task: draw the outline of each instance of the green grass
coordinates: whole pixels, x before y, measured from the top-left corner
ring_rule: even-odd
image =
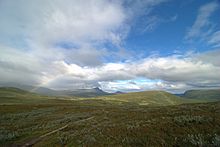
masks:
[[[117,95],[99,98],[66,100],[59,100],[53,97],[45,97],[30,93],[19,91],[14,93],[9,90],[0,90],[1,95],[0,98],[0,146],[10,146],[23,145],[40,136],[64,126],[68,125],[66,128],[48,136],[36,143],[34,146],[123,146],[210,146],[220,146],[220,102],[186,104],[182,104],[183,100],[166,92],[154,92],[156,91]],[[12,93],[16,94],[11,101],[10,97]],[[146,100],[149,104],[144,105]],[[16,99],[22,100],[19,103]]]

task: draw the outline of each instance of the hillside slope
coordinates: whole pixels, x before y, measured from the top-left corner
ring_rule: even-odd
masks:
[[[49,101],[53,98],[50,97],[44,96],[39,95],[35,93],[31,93],[31,92],[16,88],[12,87],[0,87],[0,104],[18,104],[35,103],[44,103],[45,101]]]
[[[44,87],[38,86],[40,87],[35,86],[19,84],[15,83],[2,83],[4,84],[0,84],[0,87],[13,87],[17,88],[34,93],[41,94],[39,95],[54,96],[67,96],[84,97],[94,97],[98,96],[111,95],[111,93],[109,93],[105,92],[97,87],[96,88],[86,89],[82,89],[64,90],[57,90],[51,89]]]
[[[98,88],[93,88],[91,89],[80,89],[70,90],[62,91],[58,91],[58,94],[62,96],[69,96],[84,97],[94,97],[108,95],[112,95],[109,93],[105,92]]]
[[[220,100],[220,90],[218,89],[214,89],[210,90],[190,90],[186,91],[183,95],[183,97],[190,99],[198,99],[202,100],[213,101]]]
[[[186,103],[188,103],[203,102],[199,100],[182,98],[174,95],[167,92],[161,91],[150,91],[138,92],[119,94],[112,95],[108,95],[97,97],[92,97],[89,99],[87,98],[82,98],[69,96],[44,96],[34,93],[16,88],[10,87],[0,87],[0,103],[35,103],[44,102],[49,100],[53,101],[64,100],[71,100],[85,102],[88,100],[90,100],[90,103],[97,101],[95,100],[100,100],[104,102],[106,102],[110,104],[119,104],[140,105],[159,106],[176,105]],[[82,96],[84,94],[86,96],[91,92],[91,97],[93,93],[93,91],[88,90],[86,93],[83,93],[83,89],[82,93],[78,93]],[[68,93],[66,94],[72,95],[72,93]],[[100,89],[95,89],[98,90]]]
[[[142,105],[147,105],[160,106],[173,105],[185,103],[197,102],[197,101],[185,99],[179,97],[164,91],[145,91],[143,92],[138,92],[122,94],[108,96],[97,98],[100,99],[101,99],[109,101],[113,101],[117,102],[122,103],[124,102],[137,104]]]

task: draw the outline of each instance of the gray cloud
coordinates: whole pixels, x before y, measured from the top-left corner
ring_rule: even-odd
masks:
[[[102,65],[93,67],[74,64],[72,63],[68,63],[63,60],[48,61],[43,58],[32,58],[32,53],[26,53],[13,49],[1,47],[0,73],[1,77],[1,82],[17,82],[25,84],[34,84],[41,85],[58,89],[66,89],[91,87],[102,86],[106,88],[109,87],[113,87],[113,89],[126,89],[133,88],[138,90],[155,88],[156,89],[170,89],[177,90],[186,89],[190,87],[215,87],[220,85],[220,79],[218,73],[220,73],[220,66],[218,62],[218,54],[220,50],[211,51],[203,53],[178,56],[156,57],[148,57],[142,60],[125,62],[111,63],[103,63]],[[140,78],[148,79],[150,80],[143,83],[138,80]],[[124,83],[120,81],[125,81]]]
[[[83,1],[68,0],[64,2],[61,0],[51,0],[43,1],[45,0],[33,1],[35,0],[26,1],[22,0],[14,1],[8,0],[10,1],[1,1],[0,10],[0,17],[1,21],[0,26],[0,45],[8,46],[30,52],[37,57],[44,58],[50,61],[53,60],[62,59],[72,63],[90,66],[100,65],[105,51],[101,47],[96,48],[107,42],[114,44],[120,44],[122,38],[126,35],[127,31],[125,30],[127,15],[122,4],[116,1],[89,0]],[[65,44],[72,44],[72,47],[66,49]]]
[[[97,0],[95,1],[90,0],[88,1],[75,1],[67,0],[64,4],[64,2],[60,0],[52,1],[51,0],[45,1],[42,0],[38,1],[32,1],[34,0],[26,1],[20,0],[16,2],[8,0],[10,1],[2,1],[0,6],[1,13],[0,17],[2,21],[0,28],[2,33],[4,33],[4,37],[20,37],[24,38],[33,39],[39,43],[43,43],[46,45],[58,41],[74,41],[74,43],[81,43],[86,41],[105,40],[111,40],[113,36],[117,36],[118,28],[119,30],[126,18],[123,8],[120,3],[114,2]],[[8,32],[6,31],[11,29],[12,31]]]
[[[5,1],[1,1],[0,10],[0,17],[1,21],[0,26],[0,44],[19,49],[24,49],[25,51],[32,52],[35,56],[49,60],[63,60],[85,66],[94,66],[101,65],[104,59],[102,58],[108,58],[109,54],[113,55],[113,59],[117,59],[122,57],[117,53],[119,52],[124,55],[121,45],[122,40],[126,37],[130,27],[129,25],[131,21],[134,22],[135,17],[146,11],[151,11],[156,6],[165,1],[166,0],[146,1],[119,1],[85,0],[81,1],[71,0],[67,0],[64,2],[61,0],[37,0],[39,1],[31,0],[27,1],[23,0],[14,1],[10,0]],[[107,50],[102,48],[104,43],[109,43],[115,45],[115,51],[105,51]],[[67,49],[65,45],[71,45]]]
[[[190,87],[193,85],[196,87],[218,85],[220,84],[220,79],[217,73],[220,73],[220,66],[216,64],[218,56],[212,56],[212,52],[208,52],[203,54],[194,54],[190,56],[183,56],[153,57],[149,57],[143,60],[135,61],[127,63],[107,63],[101,66],[97,67],[83,67],[73,64],[67,64],[64,62],[60,62],[59,65],[60,67],[57,69],[65,69],[66,73],[62,73],[62,75],[68,75],[70,81],[75,79],[77,77],[79,81],[86,84],[86,82],[90,81],[94,83],[94,85],[100,82],[105,84],[105,88],[108,83],[110,84],[121,85],[123,88],[126,85],[132,85],[133,87],[142,85],[136,79],[141,78],[139,77],[149,79],[153,81],[158,80],[163,81],[160,83],[154,83],[154,85],[146,85],[156,88],[161,88],[168,89],[168,87],[175,89],[178,89]],[[131,82],[124,83],[124,86],[122,86],[121,81],[125,81],[134,80],[136,84],[134,84]],[[143,85],[138,89],[144,89]],[[55,77],[52,81],[56,81]],[[220,52],[218,50],[213,52]],[[119,84],[116,83],[119,81]]]
[[[101,65],[103,61],[102,60],[104,57],[108,55],[108,51],[104,49],[100,49],[98,50],[94,48],[88,47],[83,47],[85,48],[76,49],[72,49],[68,51],[65,52],[65,60],[70,63],[75,63],[82,66],[97,66]]]
[[[42,72],[44,68],[41,67],[41,63],[43,63],[37,58],[33,58],[30,54],[26,54],[16,49],[10,48],[4,46],[0,46],[0,75],[1,77],[0,82],[14,82],[30,84],[35,84],[33,85],[39,84],[41,83],[43,79],[43,74],[40,72]]]
[[[0,83],[15,82],[22,84],[44,86],[57,89],[89,88],[98,86],[102,87],[106,90],[125,90],[129,91],[133,90],[156,89],[175,90],[186,89],[190,87],[213,86],[218,86],[220,82],[219,76],[215,73],[220,73],[220,67],[218,59],[219,50],[200,54],[161,57],[157,56],[150,56],[144,59],[138,60],[132,57],[132,53],[128,53],[121,45],[129,30],[131,26],[128,25],[130,21],[135,21],[134,16],[141,16],[144,11],[148,16],[154,7],[166,1],[165,0],[151,1],[124,1],[120,2],[115,0],[111,1],[93,0],[80,1],[68,0],[65,3],[60,0],[37,1],[31,0],[27,1],[23,0],[14,1],[9,0],[0,2],[0,17],[1,21],[0,26]],[[111,50],[103,47],[105,43],[109,43],[117,48]],[[207,9],[203,8],[201,13],[212,13]],[[210,43],[216,40],[214,36]],[[127,62],[120,62],[123,58]],[[144,81],[140,81],[141,78],[148,80]],[[197,22],[194,26],[198,26]],[[109,58],[110,54],[113,57]]]

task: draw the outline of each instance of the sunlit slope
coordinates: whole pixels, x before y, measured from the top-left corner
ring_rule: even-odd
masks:
[[[213,101],[220,100],[220,89],[213,89],[211,90],[189,90],[185,92],[183,96],[186,98],[193,99],[197,99],[209,101]]]
[[[96,99],[84,98],[71,97],[63,96],[47,96],[41,95],[34,93],[29,92],[18,88],[10,87],[0,87],[0,105],[4,105],[25,104],[30,105],[34,104],[39,105],[37,104],[52,105],[70,105],[74,103],[74,104],[81,105],[97,105],[95,106],[104,105],[112,105],[112,103],[108,103],[109,101],[100,100]]]
[[[0,103],[3,104],[10,104],[17,103],[21,104],[30,103],[49,103],[60,102],[64,103],[61,99],[69,100],[65,102],[68,102],[70,99],[75,100],[71,102],[90,103],[99,102],[111,104],[120,104],[139,105],[160,106],[175,105],[182,104],[182,103],[203,102],[200,100],[181,98],[167,92],[161,91],[149,91],[141,92],[127,93],[114,95],[110,95],[98,97],[90,98],[64,97],[44,96],[16,88],[8,87],[1,87],[0,90]]]
[[[19,103],[23,104],[24,103],[31,103],[42,102],[49,99],[48,98],[48,97],[38,95],[38,94],[33,93],[23,90],[17,88],[9,87],[0,87],[0,103],[2,104]]]
[[[106,100],[108,101],[112,101],[120,103],[126,102],[127,103],[132,103],[142,105],[166,106],[167,105],[176,105],[184,103],[189,103],[198,102],[200,101],[194,100],[184,99],[167,92],[163,91],[145,91],[143,92],[138,92],[122,94],[108,96],[97,98],[100,99]]]

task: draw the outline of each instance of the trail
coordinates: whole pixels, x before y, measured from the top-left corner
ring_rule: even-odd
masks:
[[[66,125],[62,127],[52,131],[40,136],[37,138],[31,140],[27,142],[23,145],[20,146],[22,147],[28,147],[32,146],[37,143],[44,139],[46,137],[53,134],[66,128],[70,125],[67,124]],[[84,119],[74,122],[72,123],[78,123],[86,121],[95,118],[93,117],[95,116]]]

